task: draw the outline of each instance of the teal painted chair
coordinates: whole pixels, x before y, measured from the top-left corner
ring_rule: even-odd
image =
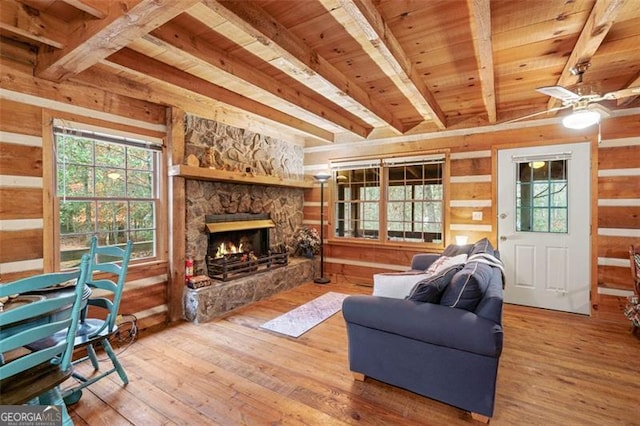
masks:
[[[94,294],[88,299],[88,308],[103,312],[102,318],[87,318],[84,310],[79,326],[75,343],[75,348],[86,348],[87,356],[74,361],[74,365],[89,359],[95,371],[90,378],[74,372],[73,377],[78,381],[78,385],[64,391],[63,396],[66,404],[72,404],[78,401],[82,394],[82,389],[113,373],[117,372],[123,383],[128,385],[128,378],[111,345],[109,340],[118,331],[117,318],[133,246],[132,242],[128,241],[124,248],[116,246],[98,246],[97,239],[94,235],[91,242],[90,255],[91,261],[89,277],[86,284],[92,288]],[[112,365],[110,369],[101,371],[96,351],[97,344],[103,347]],[[101,278],[96,279],[95,273],[99,273]]]
[[[12,295],[19,295],[4,302],[0,318],[0,346],[2,353],[0,360],[0,405],[54,405],[60,413],[63,425],[73,425],[65,407],[59,387],[72,373],[71,357],[73,352],[75,334],[79,322],[83,293],[88,275],[90,260],[88,255],[84,255],[78,271],[70,272],[41,274],[0,285],[0,297],[5,298]],[[76,280],[75,285],[55,296],[24,294],[67,283],[71,280]],[[31,344],[46,338],[59,332],[64,336],[53,344],[34,351],[26,349]]]

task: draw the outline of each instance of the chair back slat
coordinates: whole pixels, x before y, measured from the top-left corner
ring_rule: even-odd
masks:
[[[43,349],[17,359],[13,361],[9,365],[12,369],[18,372],[24,371],[48,361],[53,362],[59,362],[60,359],[58,355],[65,350],[66,342],[62,341],[54,346]],[[6,377],[10,377],[14,374],[8,374]],[[6,378],[3,374],[3,379]]]
[[[42,315],[44,315],[57,310],[61,310],[66,307],[71,307],[75,299],[75,292],[68,295],[52,299],[43,299],[3,312],[3,314],[0,318],[0,327],[22,321]]]
[[[37,327],[27,324],[23,330],[4,339],[2,349],[4,351],[11,351],[25,346],[36,341],[49,337],[61,330],[66,329],[71,323],[71,317],[69,316],[68,318],[39,326]]]
[[[118,284],[113,281],[109,279],[101,279],[99,280],[92,280],[88,282],[88,285],[93,288],[101,289],[114,293],[118,290]]]
[[[58,332],[65,332],[66,338],[61,343],[32,352],[7,362],[0,365],[0,381],[47,361],[59,364],[61,369],[65,371],[70,368],[71,358],[85,283],[89,272],[90,260],[88,255],[83,255],[79,271],[60,273],[50,273],[29,277],[0,286],[3,294],[12,294],[43,289],[49,287],[62,284],[71,279],[77,279],[71,297],[60,297],[61,301],[50,302],[51,299],[36,301],[0,313],[1,321],[3,325],[0,335],[0,345],[3,351],[8,351],[37,342]],[[17,322],[8,322],[5,318],[20,318]]]
[[[6,284],[0,285],[0,297],[8,296],[38,290],[44,288],[65,284],[71,280],[76,280],[79,276],[79,271],[71,271],[69,272],[59,272],[49,273],[23,278]]]
[[[104,246],[96,247],[95,252],[97,254],[111,257],[120,260],[123,258],[123,254],[127,251],[127,246],[125,243],[124,248],[116,245],[108,246]]]

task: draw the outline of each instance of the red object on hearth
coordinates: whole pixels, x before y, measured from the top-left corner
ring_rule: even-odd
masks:
[[[193,261],[194,260],[189,257],[187,257],[185,261],[185,283],[186,285],[193,276]]]

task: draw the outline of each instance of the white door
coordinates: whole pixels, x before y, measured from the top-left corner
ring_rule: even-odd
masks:
[[[590,314],[590,143],[577,143],[564,145],[498,150],[498,247],[505,266],[505,302],[550,309],[585,314]]]

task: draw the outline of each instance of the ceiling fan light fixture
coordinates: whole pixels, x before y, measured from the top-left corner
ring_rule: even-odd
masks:
[[[571,129],[583,129],[598,123],[601,117],[598,112],[584,109],[585,110],[581,110],[575,111],[571,114],[563,118],[562,122],[564,127]]]

